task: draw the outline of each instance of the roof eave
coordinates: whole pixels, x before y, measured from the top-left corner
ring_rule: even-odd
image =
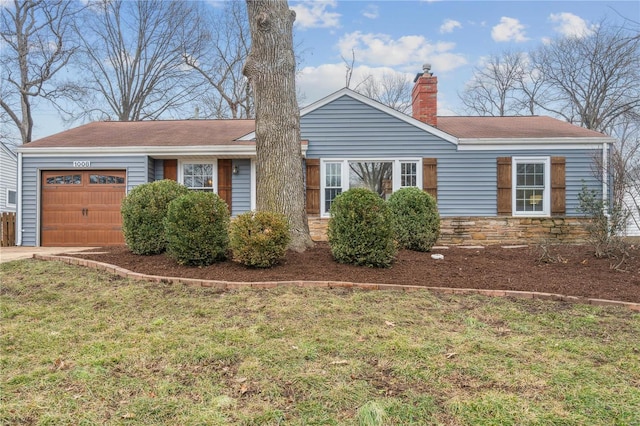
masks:
[[[610,137],[564,137],[542,138],[459,138],[458,150],[462,151],[507,149],[512,150],[551,149],[597,149],[601,148],[603,144],[610,144],[615,142],[615,139]]]
[[[193,146],[141,146],[109,147],[109,155],[121,156],[128,155],[169,156],[183,157],[191,155],[206,156],[234,156],[255,157],[256,153],[256,149],[255,145],[243,144],[245,145],[215,145]],[[104,147],[21,147],[16,150],[26,156],[34,156],[45,155],[52,156],[105,155],[105,151]],[[302,142],[301,147],[303,156],[306,155],[308,144]]]

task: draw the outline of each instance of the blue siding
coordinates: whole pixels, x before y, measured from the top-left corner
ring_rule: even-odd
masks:
[[[339,159],[358,158],[438,158],[438,205],[441,216],[495,216],[497,212],[497,188],[497,157],[514,156],[562,156],[566,158],[566,204],[568,216],[579,216],[577,196],[581,189],[583,179],[589,187],[600,190],[602,186],[592,171],[593,159],[601,150],[532,150],[458,151],[456,145],[428,133],[412,125],[347,96],[344,96],[301,117],[301,136],[309,141],[308,158]]]
[[[234,159],[232,162],[232,167],[238,167],[238,174],[232,175],[232,215],[234,216],[251,210],[251,161],[248,159]]]
[[[0,148],[0,212],[15,212],[15,206],[7,206],[7,190],[17,191],[17,162],[16,157],[13,153],[9,152],[9,149],[3,145]]]
[[[72,161],[69,157],[49,156],[35,156],[23,155],[22,182],[22,209],[20,213],[22,221],[22,245],[29,246],[36,246],[38,231],[37,220],[39,215],[38,208],[39,204],[38,199],[39,195],[38,191],[40,171],[51,170],[67,170],[72,169]],[[148,182],[149,164],[147,156],[140,156],[81,156],[79,160],[91,162],[91,169],[100,170],[127,170],[127,191],[140,184]]]

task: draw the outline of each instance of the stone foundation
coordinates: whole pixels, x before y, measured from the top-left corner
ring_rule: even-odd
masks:
[[[441,219],[441,233],[436,245],[481,245],[508,244],[565,243],[574,244],[586,242],[588,235],[586,228],[589,219],[568,217],[532,218],[502,217],[449,217]],[[316,241],[327,241],[326,233],[328,222],[328,218],[308,217],[309,225],[312,238]]]

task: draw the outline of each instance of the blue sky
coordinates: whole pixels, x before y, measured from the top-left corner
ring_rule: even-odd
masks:
[[[352,79],[352,87],[368,75],[380,76],[384,73],[397,72],[412,80],[424,63],[430,63],[439,83],[439,114],[454,115],[462,112],[457,94],[471,77],[474,67],[480,64],[489,55],[499,53],[507,49],[529,50],[552,38],[588,30],[605,18],[611,23],[622,23],[624,17],[640,22],[640,2],[634,1],[355,1],[320,0],[298,1],[289,0],[289,6],[296,11],[297,16],[294,28],[294,39],[301,61],[297,83],[299,92],[303,95],[300,107],[313,102],[345,86],[346,67],[343,57],[350,61],[353,51],[355,55],[355,67]],[[35,139],[64,130],[54,111],[42,110],[36,116]]]
[[[425,62],[432,64],[432,72],[438,76],[440,115],[462,114],[457,94],[471,77],[474,67],[479,65],[487,55],[496,54],[508,49],[529,50],[558,36],[577,34],[590,29],[604,18],[613,23],[621,23],[624,16],[640,22],[640,2],[635,1],[362,1],[290,1],[290,7],[297,11],[294,38],[302,49],[302,65],[297,87],[305,94],[305,102],[311,102],[345,86],[345,64],[342,57],[350,60],[354,51],[356,68],[351,86],[368,74],[379,75],[386,70],[405,73],[412,79]]]

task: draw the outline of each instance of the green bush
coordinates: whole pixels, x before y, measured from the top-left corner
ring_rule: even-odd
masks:
[[[432,248],[439,236],[440,230],[440,219],[435,198],[417,187],[407,187],[397,191],[389,197],[388,204],[391,210],[394,237],[400,248],[424,252],[428,251]]]
[[[162,180],[140,185],[132,189],[122,202],[121,211],[123,222],[122,227],[125,241],[131,251],[136,254],[145,255],[157,254],[165,251],[166,245],[163,223],[169,203],[179,196],[188,193],[188,188],[172,180]]]
[[[170,202],[164,224],[164,229],[167,242],[167,254],[180,264],[199,266],[209,265],[217,261],[225,259],[229,244],[228,230],[230,217],[227,204],[217,195],[211,192],[197,192],[193,191],[181,196]]]
[[[289,225],[285,216],[281,214],[267,211],[260,211],[256,212],[248,212],[240,215],[231,223],[229,234],[233,260],[251,267],[266,268],[275,265],[285,256],[287,247],[290,241]]]
[[[362,188],[353,188],[337,196],[332,203],[330,211],[331,215],[328,225],[328,238],[332,254],[335,260],[341,263],[360,265],[374,267],[389,267],[394,260],[397,250],[393,237],[390,211],[386,202],[378,195],[372,191]]]

